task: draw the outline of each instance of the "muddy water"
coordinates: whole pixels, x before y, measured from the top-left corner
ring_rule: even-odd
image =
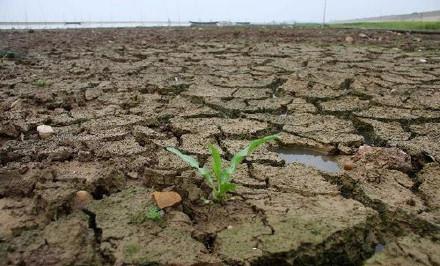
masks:
[[[384,245],[379,243],[379,245],[378,243],[375,247],[375,253],[378,253],[383,252],[383,251],[385,247]]]
[[[313,167],[321,171],[332,173],[336,173],[340,171],[340,167],[334,158],[319,151],[311,149],[300,147],[282,147],[277,150],[279,157],[289,164],[295,162],[303,164],[309,166]]]

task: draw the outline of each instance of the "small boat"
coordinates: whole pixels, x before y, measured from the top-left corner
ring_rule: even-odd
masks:
[[[63,24],[68,25],[81,25],[81,22],[66,22]]]
[[[190,25],[193,26],[201,27],[218,26],[219,21],[210,22],[212,21],[208,22],[196,22],[190,21]]]

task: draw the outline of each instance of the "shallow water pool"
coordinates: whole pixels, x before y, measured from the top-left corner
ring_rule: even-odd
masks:
[[[284,160],[287,164],[294,162],[300,163],[305,165],[313,167],[323,172],[336,173],[340,171],[340,167],[334,158],[334,156],[330,156],[323,153],[319,151],[307,148],[299,147],[281,147],[276,151],[279,155],[280,158]]]

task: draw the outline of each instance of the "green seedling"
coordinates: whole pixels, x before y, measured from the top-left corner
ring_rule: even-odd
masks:
[[[35,80],[35,85],[39,87],[45,87],[47,84],[48,83],[44,80],[40,79],[36,81]]]
[[[7,50],[0,50],[0,58],[7,58],[9,59],[18,58],[18,54],[16,52]]]
[[[135,224],[141,224],[147,221],[147,220],[151,220],[156,222],[161,220],[163,215],[163,211],[159,208],[153,205],[148,207],[146,211],[144,210],[135,213],[130,216],[130,222],[128,223]]]
[[[153,221],[157,221],[161,220],[162,216],[162,210],[155,206],[150,206],[147,210],[146,218],[151,220]]]
[[[209,149],[212,157],[212,167],[209,171],[205,166],[200,168],[199,162],[191,156],[184,154],[175,148],[171,147],[167,147],[167,150],[175,154],[192,167],[196,169],[199,174],[205,179],[205,181],[212,190],[211,195],[212,200],[219,202],[224,201],[227,193],[235,191],[236,185],[231,182],[233,174],[235,173],[239,164],[249,155],[262,145],[272,140],[279,139],[279,135],[275,134],[251,141],[245,148],[234,155],[227,168],[223,168],[220,152],[214,145],[209,145]]]

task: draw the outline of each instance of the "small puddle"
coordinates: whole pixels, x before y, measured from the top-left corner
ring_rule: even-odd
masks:
[[[379,243],[379,245],[378,243],[375,247],[375,253],[378,253],[383,252],[383,251],[385,247],[384,245]]]
[[[283,159],[287,164],[295,162],[303,164],[309,166],[313,167],[323,172],[336,173],[340,171],[340,167],[334,158],[334,156],[330,156],[316,150],[300,147],[281,147],[276,151],[281,159]]]

